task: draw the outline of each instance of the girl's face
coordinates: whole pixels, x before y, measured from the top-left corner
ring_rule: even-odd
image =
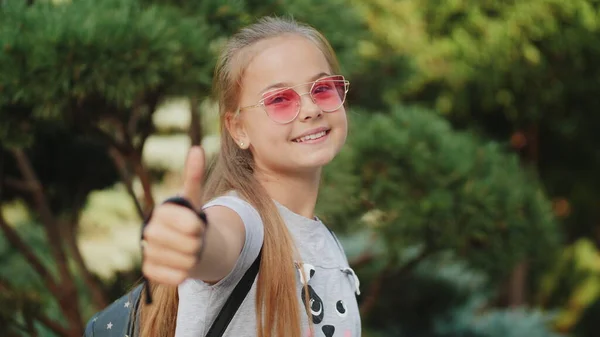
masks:
[[[236,141],[252,151],[257,169],[272,172],[296,173],[313,171],[330,162],[340,150],[345,142],[347,134],[347,122],[345,108],[341,103],[345,96],[347,85],[340,77],[331,77],[331,69],[322,52],[311,41],[299,36],[288,35],[264,40],[251,47],[254,52],[253,56],[242,77],[239,107],[243,107],[238,117],[229,120],[229,130]],[[291,86],[292,90],[281,90]]]

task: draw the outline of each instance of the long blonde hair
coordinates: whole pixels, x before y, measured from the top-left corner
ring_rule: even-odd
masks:
[[[226,128],[226,118],[238,109],[241,77],[251,58],[250,54],[246,52],[253,45],[260,41],[288,34],[302,36],[315,44],[321,51],[328,62],[332,72],[339,73],[339,66],[335,53],[324,36],[312,27],[289,19],[266,17],[253,24],[244,28],[230,39],[219,57],[213,81],[214,89],[219,106],[221,127],[221,148],[215,163],[211,169],[204,190],[204,200],[206,201],[232,190],[236,191],[256,208],[261,216],[264,226],[264,239],[261,264],[258,278],[256,302],[257,322],[257,336],[262,337],[284,336],[301,337],[301,319],[305,313],[301,313],[296,286],[295,269],[293,261],[297,254],[296,248],[284,222],[280,216],[275,204],[254,175],[254,163],[251,151],[240,149]],[[151,289],[154,303],[150,306],[145,306],[142,297],[140,333],[140,337],[169,337],[174,336],[178,302],[177,287],[152,284]]]

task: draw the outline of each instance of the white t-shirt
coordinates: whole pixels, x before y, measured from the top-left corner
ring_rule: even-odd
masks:
[[[349,266],[344,251],[335,237],[320,220],[303,217],[276,203],[301,255],[308,280],[311,314],[315,336],[335,337],[361,337],[361,322],[356,297],[359,293],[359,282],[354,272]],[[198,280],[188,279],[179,286],[179,303],[175,337],[204,337],[216,316],[238,282],[257,257],[263,243],[264,231],[262,220],[254,207],[234,194],[229,194],[215,199],[205,205],[204,209],[214,206],[225,206],[237,212],[244,223],[246,236],[244,246],[237,262],[230,274],[216,284],[210,285]],[[256,337],[256,281],[225,332],[224,337]],[[297,286],[298,302],[303,314],[304,304],[303,280],[298,270],[297,277]],[[308,336],[309,318],[305,316],[302,322],[304,334]]]

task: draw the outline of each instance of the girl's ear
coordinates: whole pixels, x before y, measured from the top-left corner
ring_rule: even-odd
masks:
[[[235,141],[239,147],[243,149],[247,149],[250,145],[250,141],[245,129],[240,113],[231,112],[227,112],[225,118],[225,125],[227,130],[231,136]]]

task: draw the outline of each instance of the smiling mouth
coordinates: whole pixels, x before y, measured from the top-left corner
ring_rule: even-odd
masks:
[[[292,140],[293,142],[300,143],[321,138],[329,134],[330,130],[325,130],[323,131],[317,132],[313,134],[308,135],[298,138]]]

